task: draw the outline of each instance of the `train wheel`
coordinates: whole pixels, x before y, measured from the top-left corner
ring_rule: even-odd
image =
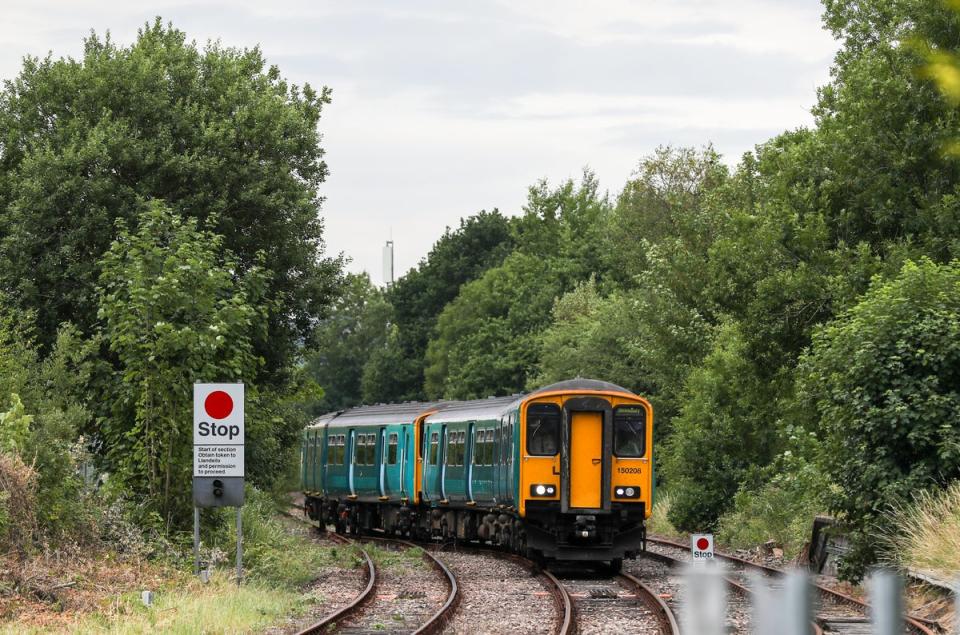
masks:
[[[623,558],[613,558],[609,563],[606,568],[610,574],[619,574],[622,570],[623,562]]]

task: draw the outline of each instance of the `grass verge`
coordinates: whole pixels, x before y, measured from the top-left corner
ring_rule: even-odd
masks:
[[[895,533],[885,536],[887,558],[896,565],[930,572],[950,581],[960,569],[960,481],[956,481],[947,488],[930,492],[921,492],[912,503],[893,509],[893,521],[889,524],[896,529]]]

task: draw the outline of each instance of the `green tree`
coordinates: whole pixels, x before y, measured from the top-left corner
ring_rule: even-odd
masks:
[[[431,340],[427,352],[426,387],[428,396],[461,399],[514,393],[523,390],[537,358],[536,334],[549,323],[550,307],[562,290],[552,262],[516,251],[508,257],[501,266],[489,270],[479,279],[464,285],[456,299],[446,306],[438,319],[435,338]]]
[[[878,529],[883,529],[890,503],[904,501],[917,492],[960,478],[960,263],[939,266],[928,260],[906,263],[898,277],[887,282],[878,277],[860,303],[817,331],[811,352],[803,359],[800,395],[818,417],[824,448],[821,465],[838,487],[829,502],[850,528],[854,552],[844,559],[846,576],[859,577],[867,564],[875,561]]]
[[[245,381],[248,401],[258,403],[254,378],[262,361],[254,353],[253,340],[267,328],[269,300],[265,297],[269,274],[258,266],[247,267],[242,275],[222,236],[199,228],[197,219],[182,219],[158,201],[142,205],[136,231],[118,220],[118,235],[100,263],[99,300],[104,342],[113,358],[114,369],[98,389],[103,401],[96,434],[103,451],[100,459],[114,481],[135,496],[145,497],[150,508],[161,514],[168,526],[187,517],[188,501],[181,493],[189,490],[192,456],[192,385],[197,381]],[[271,435],[257,435],[257,417],[250,417],[251,437]],[[258,453],[267,450],[249,437],[249,447]],[[250,474],[255,480],[264,475]]]
[[[685,383],[681,411],[673,421],[673,433],[661,454],[665,476],[669,479],[671,490],[670,520],[677,528],[687,531],[716,530],[721,514],[728,510],[742,482],[753,467],[768,464],[776,452],[777,387],[761,378],[749,356],[745,340],[738,324],[731,322],[720,326],[712,347],[701,366],[691,372]]]
[[[395,335],[388,344],[389,348],[381,348],[370,360],[366,374],[368,378],[363,399],[368,402],[386,402],[424,398],[424,369],[427,346],[438,317],[445,306],[457,296],[462,285],[481,276],[489,268],[499,265],[515,246],[510,221],[497,210],[480,212],[463,220],[456,230],[447,229],[418,266],[399,279],[387,292],[387,297],[394,310]],[[380,368],[389,359],[392,366]]]
[[[589,279],[555,301],[552,313],[552,324],[539,335],[539,354],[538,373],[527,383],[530,389],[572,377],[600,378],[623,386],[640,394],[651,393],[650,374],[637,360],[635,338],[643,323],[643,312],[637,311],[634,299],[621,293],[605,298],[600,295],[595,279]]]
[[[333,306],[331,314],[317,327],[316,348],[307,355],[306,364],[307,372],[314,381],[324,388],[324,398],[309,406],[311,414],[316,415],[357,405],[363,401],[363,389],[362,382],[365,364],[372,359],[374,354],[385,346],[390,330],[391,307],[385,299],[384,294],[371,283],[367,274],[352,274],[347,276],[341,295]]]
[[[255,352],[266,360],[260,372],[281,375],[295,353],[298,341],[311,335],[317,319],[324,315],[339,276],[340,260],[324,259],[318,188],[327,173],[317,125],[330,90],[288,85],[276,67],[267,67],[260,49],[237,50],[210,43],[202,49],[159,19],[141,29],[135,42],[127,48],[91,33],[79,59],[25,58],[21,72],[0,93],[0,285],[23,310],[35,310],[39,341],[50,347],[62,322],[70,321],[89,334],[95,322],[101,258],[117,235],[115,220],[135,224],[141,200],[162,199],[180,216],[196,219],[220,235],[234,256],[238,274],[262,264],[271,273],[267,288],[268,328],[254,335]]]

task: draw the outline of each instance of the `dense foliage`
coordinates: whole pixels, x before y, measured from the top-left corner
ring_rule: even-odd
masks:
[[[297,338],[310,337],[317,317],[324,314],[338,277],[339,261],[324,259],[318,188],[327,173],[317,125],[330,91],[288,85],[275,67],[268,68],[259,49],[237,50],[210,44],[201,49],[186,40],[186,34],[158,21],[143,27],[133,45],[121,48],[107,37],[89,36],[80,59],[26,58],[20,74],[0,90],[0,285],[21,310],[34,310],[41,344],[51,344],[61,323],[70,321],[86,333],[97,321],[96,286],[100,272],[100,259],[116,236],[117,219],[135,224],[143,200],[161,200],[177,214],[199,220],[223,237],[225,247],[235,254],[239,272],[260,265],[268,272],[268,328],[255,336],[255,352],[266,361],[260,371],[277,381],[295,354]]]
[[[416,268],[382,291],[361,274],[340,281],[339,261],[324,258],[317,188],[326,172],[316,126],[329,92],[289,86],[256,50],[199,49],[174,28],[148,24],[129,49],[91,35],[80,60],[31,59],[0,95],[0,453],[37,467],[37,491],[51,501],[40,524],[64,526],[66,501],[81,490],[76,467],[85,448],[111,477],[111,487],[146,498],[145,510],[175,526],[186,508],[172,493],[185,484],[189,462],[185,410],[192,381],[244,378],[249,388],[250,477],[265,486],[282,474],[305,416],[362,403],[509,394],[579,374],[610,380],[650,397],[655,406],[659,469],[671,500],[665,523],[682,530],[713,529],[740,542],[768,535],[796,547],[811,513],[831,510],[849,528],[854,547],[844,570],[854,578],[874,559],[887,508],[913,493],[960,477],[958,398],[960,259],[960,57],[960,15],[935,0],[825,0],[825,22],[840,44],[829,82],[818,91],[814,126],[780,133],[730,165],[711,148],[660,147],[644,158],[616,196],[608,196],[588,170],[580,180],[535,183],[517,216],[482,211],[447,230]],[[0,497],[0,535],[6,522]]]
[[[886,283],[880,278],[857,305],[817,332],[811,352],[804,360],[801,384],[815,410],[823,441],[823,468],[837,488],[830,502],[856,531],[854,544],[862,551],[856,561],[875,559],[872,536],[888,522],[890,506],[904,501],[922,490],[960,478],[960,263],[938,266],[929,260],[906,264],[899,275]]]
[[[321,394],[300,368],[303,344],[310,342],[340,283],[340,260],[324,258],[318,188],[327,173],[317,124],[330,91],[289,85],[257,49],[237,50],[212,43],[202,48],[159,20],[144,26],[131,46],[122,46],[92,33],[78,59],[25,58],[21,72],[0,90],[0,453],[33,469],[39,508],[37,541],[85,523],[84,497],[99,486],[98,496],[129,506],[140,525],[171,534],[189,520],[190,494],[192,384],[197,381],[244,381],[247,395],[247,479],[267,488],[285,472],[306,416],[300,404]]]
[[[950,413],[897,391],[921,391],[909,376],[892,385],[870,373],[902,367],[909,354],[929,358],[934,347],[908,339],[887,342],[886,336],[920,329],[926,339],[946,338],[950,327],[925,321],[920,293],[899,295],[918,270],[933,278],[951,275],[950,261],[960,257],[960,167],[950,153],[959,148],[960,57],[950,51],[960,35],[959,15],[934,0],[826,0],[824,20],[840,43],[829,83],[818,90],[814,127],[785,132],[758,146],[731,169],[709,145],[701,149],[662,147],[643,159],[612,204],[588,172],[580,183],[535,184],[522,214],[509,222],[511,239],[489,249],[493,264],[446,292],[414,330],[401,320],[389,327],[385,347],[369,361],[363,373],[390,383],[390,368],[409,368],[411,382],[423,368],[422,384],[381,389],[372,381],[364,399],[396,396],[467,397],[510,393],[574,375],[600,376],[652,397],[656,412],[662,482],[670,491],[669,521],[682,530],[714,529],[740,542],[767,532],[793,547],[801,544],[809,514],[832,510],[850,527],[857,550],[847,559],[846,572],[856,578],[873,558],[881,508],[903,494],[957,477],[952,464],[957,423]],[[896,435],[866,440],[879,430],[867,410],[841,411],[846,399],[862,400],[876,391],[876,399],[897,399]],[[873,339],[863,367],[843,361],[859,345],[853,336]],[[940,371],[916,379],[926,391],[935,375],[945,387],[952,380],[944,360]],[[409,278],[414,280],[446,258],[432,253]],[[891,318],[878,307],[878,293],[898,298]],[[398,347],[415,330],[418,347]],[[934,476],[929,464],[947,461],[946,470]]]

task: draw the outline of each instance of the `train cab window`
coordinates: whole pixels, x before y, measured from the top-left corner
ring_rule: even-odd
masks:
[[[397,463],[398,453],[398,433],[389,433],[388,441],[387,464],[393,465]]]
[[[646,425],[646,410],[641,406],[621,406],[614,409],[614,454],[619,457],[642,457],[645,452]]]
[[[430,436],[430,448],[429,463],[436,466],[438,458],[439,434],[438,432],[432,432]]]
[[[526,442],[528,454],[538,456],[552,456],[558,454],[560,443],[561,414],[559,405],[553,404],[531,404],[527,410],[527,437]]]

